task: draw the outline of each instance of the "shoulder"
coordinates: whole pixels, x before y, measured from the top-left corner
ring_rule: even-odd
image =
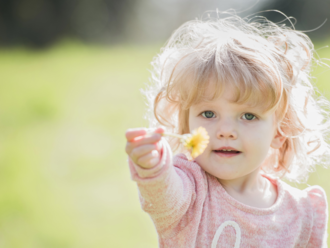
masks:
[[[296,205],[298,212],[300,208],[300,210],[306,214],[306,216],[310,216],[310,220],[313,227],[313,233],[320,233],[321,238],[327,228],[328,212],[328,207],[326,194],[323,188],[319,186],[310,186],[303,190],[298,189],[287,184],[281,181],[280,184],[282,185],[286,200],[289,205]]]
[[[327,221],[328,217],[328,207],[326,194],[324,190],[324,189],[319,186],[312,186],[307,188],[303,191],[305,191],[313,209],[313,217],[314,221],[316,221],[320,224]]]
[[[197,162],[188,160],[188,158],[182,153],[178,153],[180,154],[175,155],[173,159],[173,162],[174,166],[186,172],[196,174],[205,174],[205,171],[199,166]]]
[[[181,172],[186,174],[192,181],[199,183],[204,182],[204,184],[206,183],[207,179],[207,177],[205,171],[194,161],[189,161],[185,155],[181,153],[176,155],[175,155],[173,159],[173,164],[179,174]]]
[[[326,194],[323,188],[319,186],[315,185],[317,186],[311,186],[303,190],[307,195],[311,202],[315,207],[319,207],[322,206],[322,207],[327,209],[327,199]]]
[[[304,190],[307,194],[311,205],[313,210],[313,219],[312,217],[313,225],[312,232],[310,238],[309,243],[311,247],[322,247],[326,246],[327,240],[327,229],[328,215],[328,211],[327,200],[325,192],[320,186],[311,186]]]
[[[279,181],[279,185],[281,185],[283,192],[287,197],[291,198],[298,203],[304,204],[305,203],[309,203],[314,209],[316,208],[320,208],[326,210],[327,208],[327,199],[326,194],[323,188],[317,185],[308,187],[307,188],[303,190],[293,187],[286,183],[280,180]]]
[[[187,157],[182,153],[178,153],[180,154],[175,155],[173,159],[173,163],[175,167],[180,168],[180,169],[190,173],[205,174],[205,171],[194,161],[189,161]]]
[[[299,189],[291,186],[283,182],[281,182],[284,192],[292,198],[299,203],[300,202],[308,201],[312,206],[314,209],[317,208],[327,209],[327,199],[326,194],[323,188],[317,185],[308,187],[306,189],[302,190]]]
[[[315,185],[317,186],[311,186],[303,190],[303,192],[307,194],[307,198],[309,201],[312,207],[313,211],[313,217],[314,221],[322,222],[327,220],[328,218],[328,206],[326,194],[323,188],[319,186]]]

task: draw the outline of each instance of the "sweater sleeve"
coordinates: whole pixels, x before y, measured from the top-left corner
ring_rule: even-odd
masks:
[[[129,163],[132,180],[136,181],[139,191],[139,196],[142,208],[146,212],[151,216],[158,232],[165,236],[178,224],[180,220],[194,200],[194,184],[184,171],[174,167],[173,165],[171,149],[166,141],[162,140],[163,147],[162,156],[159,164],[150,169],[144,169],[135,164],[129,159]]]
[[[327,247],[327,229],[328,213],[328,209],[326,195],[324,191],[321,187],[317,186],[313,186],[307,189],[309,199],[310,199],[312,205],[313,211],[313,223],[312,232],[310,237],[309,242],[307,247]]]

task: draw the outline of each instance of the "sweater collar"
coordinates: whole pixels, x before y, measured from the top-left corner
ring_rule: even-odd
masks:
[[[275,202],[271,207],[267,208],[258,208],[246,205],[238,201],[228,194],[221,184],[218,181],[215,177],[207,173],[207,175],[211,178],[209,178],[211,183],[215,186],[221,198],[225,200],[230,204],[236,208],[241,210],[245,212],[257,215],[266,215],[271,214],[278,210],[283,201],[285,193],[282,183],[278,178],[274,178],[267,175],[263,175],[263,176],[276,186],[278,194]]]

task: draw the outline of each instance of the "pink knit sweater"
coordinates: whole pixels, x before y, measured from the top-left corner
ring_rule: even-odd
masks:
[[[159,236],[159,247],[167,247],[172,248],[181,247],[188,248],[198,247],[202,248],[207,247],[278,247],[282,248],[291,247],[327,247],[327,220],[328,216],[326,196],[324,190],[318,186],[313,186],[303,190],[296,189],[278,179],[266,178],[277,187],[278,197],[273,207],[260,209],[242,204],[233,198],[226,192],[217,179],[203,170],[197,163],[188,161],[183,154],[176,155],[172,161],[170,149],[165,143],[161,162],[152,169],[143,169],[129,160],[129,163],[132,179],[137,182],[142,207],[152,218]]]

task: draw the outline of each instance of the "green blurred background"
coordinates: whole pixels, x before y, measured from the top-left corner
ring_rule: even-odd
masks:
[[[9,248],[144,248],[157,247],[157,235],[149,216],[141,210],[136,185],[130,178],[125,151],[125,141],[124,134],[127,128],[148,126],[143,117],[146,109],[140,89],[145,87],[149,77],[150,62],[157,53],[171,31],[186,19],[179,19],[168,25],[164,32],[155,33],[155,39],[143,20],[134,26],[142,29],[130,40],[127,35],[133,26],[127,26],[109,33],[110,37],[91,35],[84,29],[74,28],[81,36],[63,32],[49,38],[24,39],[6,32],[2,27],[19,32],[9,23],[4,22],[4,14],[0,12],[0,36],[8,38],[0,40],[0,224],[0,247]],[[162,7],[152,7],[152,1],[144,1],[142,5],[131,9],[145,9],[145,14],[153,13],[148,22],[162,23],[168,20],[169,6],[173,1],[163,1]],[[313,69],[314,81],[323,95],[330,99],[330,69],[324,66]],[[309,185],[322,185],[330,198],[330,171],[319,167],[312,175],[307,184],[295,186],[303,188]],[[312,37],[320,58],[330,58],[330,38],[324,32],[328,26],[324,26],[322,32]],[[200,2],[187,3],[197,10],[188,12],[192,16],[198,16],[201,12]],[[204,8],[213,9],[220,1],[209,1]],[[285,5],[289,11],[298,4],[294,2],[290,5]],[[185,1],[179,1],[182,11]],[[163,19],[157,19],[157,14],[163,14]],[[228,5],[220,5],[227,9]],[[185,18],[191,19],[187,13]]]

